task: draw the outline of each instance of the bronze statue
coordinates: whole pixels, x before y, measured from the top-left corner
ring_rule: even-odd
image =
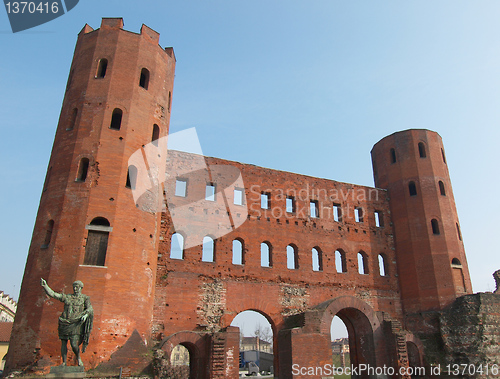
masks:
[[[63,362],[62,365],[66,367],[67,353],[67,343],[69,339],[73,351],[77,359],[79,366],[84,366],[80,356],[79,345],[83,344],[82,349],[82,353],[85,351],[89,341],[89,336],[92,328],[93,320],[93,309],[91,305],[89,297],[81,293],[83,286],[82,281],[75,281],[73,284],[73,294],[69,294],[57,293],[48,286],[46,281],[42,278],[40,282],[47,295],[64,303],[64,308],[63,312],[59,318],[58,333],[62,343],[61,348],[61,353]]]
[[[496,294],[500,294],[500,270],[498,270],[494,272],[493,275],[494,278],[496,283],[496,290],[493,292]]]

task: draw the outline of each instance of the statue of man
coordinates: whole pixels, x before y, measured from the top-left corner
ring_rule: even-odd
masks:
[[[75,281],[73,284],[73,294],[69,294],[57,293],[48,286],[46,281],[42,278],[40,283],[47,295],[64,303],[64,308],[63,312],[59,318],[58,329],[59,339],[61,339],[61,353],[64,367],[67,363],[67,354],[68,350],[67,345],[68,340],[77,359],[79,367],[83,365],[80,355],[79,345],[83,344],[82,353],[85,351],[89,341],[89,336],[92,328],[93,320],[93,309],[91,305],[89,297],[81,293],[83,286],[82,281]]]

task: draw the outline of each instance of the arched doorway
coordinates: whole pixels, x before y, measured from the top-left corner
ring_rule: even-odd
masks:
[[[235,316],[230,325],[239,327],[240,331],[240,375],[252,374],[256,374],[257,366],[260,373],[270,374],[274,374],[274,327],[267,315],[259,311],[253,310],[247,310],[239,313]]]
[[[346,326],[342,320],[337,316],[335,316],[332,321],[330,331],[331,340],[332,358],[332,362],[333,366],[345,368],[346,367],[350,367],[349,338],[348,331]]]
[[[331,326],[335,316],[339,318],[346,327],[349,341],[349,348],[350,362],[352,367],[358,367],[362,365],[375,368],[378,364],[382,366],[385,362],[385,350],[382,327],[376,313],[370,305],[359,299],[351,296],[343,296],[325,302],[317,306],[315,310],[319,312],[321,317],[320,326],[320,333],[331,338]],[[351,378],[359,378],[369,377],[366,372],[358,376],[352,375]],[[377,343],[377,349],[375,349],[375,340]]]

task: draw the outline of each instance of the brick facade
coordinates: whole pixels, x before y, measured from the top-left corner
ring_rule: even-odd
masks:
[[[10,370],[29,366],[38,373],[60,362],[56,325],[61,306],[46,298],[38,283],[42,276],[55,291],[70,291],[73,280],[83,281],[95,311],[94,327],[88,351],[82,356],[86,367],[109,368],[127,365],[127,354],[157,348],[157,372],[166,372],[172,348],[181,343],[191,352],[191,377],[204,378],[238,377],[239,331],[229,325],[238,313],[251,309],[263,314],[272,325],[275,374],[281,378],[322,376],[293,374],[293,367],[319,366],[331,363],[330,324],[336,314],[344,321],[350,334],[351,363],[396,367],[423,360],[423,345],[408,329],[408,315],[426,311],[440,311],[461,295],[472,292],[441,137],[430,130],[412,130],[396,133],[375,144],[372,154],[376,188],[299,175],[215,158],[161,149],[168,133],[175,64],[173,49],[158,47],[159,34],[144,25],[139,35],[124,30],[122,19],[103,19],[100,30],[85,26],[78,39],[28,257],[7,364]],[[139,372],[154,359],[130,356],[130,367]],[[142,160],[139,166],[131,165],[129,158],[137,151]],[[154,173],[165,169],[165,180],[155,180]],[[152,188],[138,189],[145,177]],[[207,194],[207,185],[214,186],[214,195]],[[405,342],[413,344],[409,355]],[[172,248],[180,240],[182,249]],[[154,194],[164,192],[164,200]],[[213,250],[206,249],[213,240]]]

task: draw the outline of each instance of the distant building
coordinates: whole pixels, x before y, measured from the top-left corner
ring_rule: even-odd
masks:
[[[0,322],[14,322],[14,317],[16,313],[17,307],[17,302],[8,295],[1,291],[0,292]]]
[[[334,354],[349,353],[349,339],[347,338],[340,338],[331,342],[332,352]]]
[[[240,351],[247,351],[252,350],[269,353],[272,353],[272,344],[261,339],[257,337],[242,337],[240,344]]]
[[[182,345],[176,345],[172,351],[171,356],[171,365],[174,366],[185,365],[189,365],[190,360],[189,353],[188,349]]]
[[[13,324],[13,322],[0,322],[0,360],[1,358],[0,365],[0,370],[4,370],[5,361],[5,357],[7,353]]]

